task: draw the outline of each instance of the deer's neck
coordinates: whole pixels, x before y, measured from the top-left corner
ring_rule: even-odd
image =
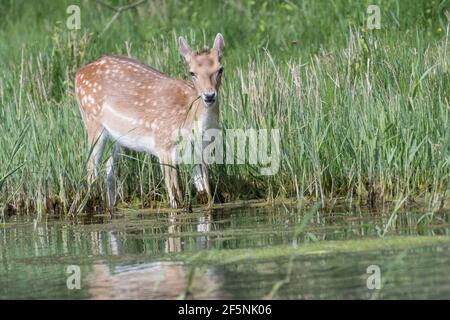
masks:
[[[217,101],[215,105],[208,107],[205,106],[203,102],[200,99],[195,102],[195,112],[194,119],[193,123],[200,132],[204,132],[209,129],[219,129],[219,102]]]

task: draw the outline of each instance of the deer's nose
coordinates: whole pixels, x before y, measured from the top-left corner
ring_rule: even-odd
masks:
[[[207,92],[203,92],[202,95],[203,100],[207,103],[213,103],[215,100],[216,96],[216,92],[214,91],[211,91]]]

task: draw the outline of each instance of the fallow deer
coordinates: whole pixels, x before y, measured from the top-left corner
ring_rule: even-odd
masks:
[[[176,208],[182,204],[183,195],[178,182],[176,144],[171,137],[174,130],[184,129],[189,130],[195,129],[202,131],[218,128],[219,113],[218,92],[223,71],[220,61],[224,50],[224,37],[219,33],[215,39],[213,48],[197,52],[192,51],[184,38],[179,37],[179,51],[187,63],[192,81],[179,80],[169,76],[136,60],[119,56],[104,56],[80,69],[75,78],[75,92],[87,133],[91,151],[88,163],[88,174],[91,181],[98,176],[98,167],[107,141],[112,140],[114,144],[111,155],[106,164],[107,184],[107,203],[109,207],[114,206],[116,200],[115,189],[114,164],[122,148],[145,152],[159,158],[171,207]],[[203,162],[194,168],[194,184],[198,192],[205,192],[211,202],[211,191],[209,183],[207,163]]]

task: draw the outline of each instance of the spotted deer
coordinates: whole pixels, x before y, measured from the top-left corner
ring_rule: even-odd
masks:
[[[224,37],[219,33],[216,37],[212,49],[205,49],[199,52],[193,52],[183,37],[179,38],[179,51],[188,65],[191,81],[179,80],[130,58],[119,56],[104,56],[80,69],[76,74],[75,83],[76,96],[87,132],[89,146],[91,150],[88,162],[88,175],[91,182],[97,177],[99,164],[107,141],[113,140],[112,154],[106,162],[107,205],[113,208],[116,200],[114,166],[118,156],[123,148],[146,153],[156,156],[160,162],[171,207],[176,208],[183,204],[183,195],[178,182],[176,143],[171,137],[174,130],[184,129],[189,130],[194,129],[204,131],[210,129],[218,128],[219,114],[218,92],[223,71],[220,61],[224,50]],[[197,191],[206,194],[210,202],[212,198],[206,162],[202,162],[194,167],[193,180]]]

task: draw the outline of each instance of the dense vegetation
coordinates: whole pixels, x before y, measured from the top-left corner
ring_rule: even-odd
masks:
[[[62,1],[2,0],[0,7],[0,202],[16,209],[77,211],[86,203],[91,208],[104,194],[103,180],[93,188],[87,188],[85,164],[89,153],[82,121],[73,93],[73,75],[79,67],[104,54],[130,55],[174,76],[187,79],[187,72],[177,50],[177,36],[184,35],[194,47],[211,46],[216,32],[223,33],[226,43],[224,63],[226,71],[221,91],[221,119],[223,128],[277,128],[281,129],[282,161],[279,173],[273,176],[261,176],[254,165],[215,165],[212,169],[212,184],[220,201],[256,198],[316,198],[325,202],[337,198],[374,203],[391,199],[427,199],[429,204],[440,205],[448,195],[450,170],[449,89],[449,2],[424,0],[360,1],[245,1],[241,0],[209,1],[154,0],[125,11],[105,30],[115,11],[97,1],[66,0]],[[165,199],[164,187],[156,160],[142,154],[129,153],[121,158],[117,191],[123,204],[148,206]],[[81,29],[72,33],[66,26],[66,7],[75,3],[81,7]],[[368,4],[378,4],[381,10],[381,30],[366,30]],[[184,186],[191,186],[188,168],[182,167],[181,173]],[[133,2],[109,0],[110,5],[119,6]]]

